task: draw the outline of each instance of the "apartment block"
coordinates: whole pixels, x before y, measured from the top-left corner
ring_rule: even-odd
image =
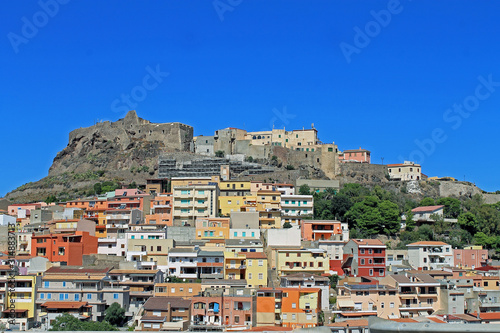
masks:
[[[281,277],[286,275],[298,273],[320,274],[325,274],[329,273],[329,259],[325,250],[317,249],[278,249],[276,252],[277,259],[276,268],[278,276]]]
[[[407,245],[408,249],[408,254],[409,264],[416,269],[421,270],[431,270],[440,269],[444,267],[454,267],[454,259],[452,246],[446,243],[438,241],[421,241],[413,243]]]
[[[343,265],[345,273],[350,276],[382,277],[386,276],[386,245],[379,240],[373,239],[350,239],[344,247],[343,253],[344,255],[344,263]]]
[[[195,184],[173,187],[174,207],[173,218],[175,226],[195,226],[196,218],[215,218],[218,213],[217,197],[219,192],[217,183],[212,183],[205,185],[201,185]]]

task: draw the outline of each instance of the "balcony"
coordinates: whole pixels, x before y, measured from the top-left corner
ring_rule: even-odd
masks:
[[[106,229],[127,229],[129,228],[128,224],[107,224],[106,227]]]
[[[106,218],[108,220],[128,220],[130,219],[130,215],[126,214],[115,214],[111,215],[107,215]]]
[[[14,291],[15,292],[31,292],[34,290],[30,287],[16,287]],[[9,292],[12,292],[11,288],[10,290],[9,288]]]
[[[403,304],[399,307],[400,311],[407,311],[414,310],[412,311],[425,310],[431,310],[433,309],[432,304],[424,303],[420,303],[422,304]]]

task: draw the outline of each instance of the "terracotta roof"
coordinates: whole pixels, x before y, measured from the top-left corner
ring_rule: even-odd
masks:
[[[155,274],[159,271],[157,270],[147,270],[129,269],[113,269],[108,273],[113,274]]]
[[[476,322],[481,320],[478,318],[469,314],[451,314],[453,315],[448,315],[448,319],[454,319],[456,318],[461,319],[467,321]]]
[[[111,269],[110,267],[97,269],[87,268],[75,266],[67,266],[63,267],[59,266],[60,267],[51,267],[44,273],[47,274],[72,274],[83,275],[87,273],[90,274],[104,274],[108,273]]]
[[[500,320],[500,312],[481,312],[480,315],[481,320]],[[472,315],[476,315],[475,311]]]
[[[180,297],[161,297],[158,296],[154,297],[150,297],[144,305],[144,310],[164,310],[168,308],[168,303],[173,308],[190,308],[191,304],[191,300],[186,300]]]
[[[443,242],[437,241],[418,241],[420,242],[416,242],[406,245],[409,246],[433,246],[450,245],[448,244]]]
[[[384,245],[380,240],[376,239],[352,239],[356,244],[361,245],[375,245],[377,246]]]
[[[247,259],[267,259],[267,256],[262,252],[241,252],[238,254],[243,254],[245,255]]]
[[[50,301],[42,304],[41,303],[41,307],[45,307],[48,309],[79,309],[83,307],[87,307],[89,303],[85,302],[81,302],[73,301],[75,302],[69,301],[63,301],[59,302],[55,301]]]
[[[428,317],[426,318],[436,323],[446,323],[446,322],[438,318],[434,317]]]
[[[415,320],[410,318],[399,318],[397,319],[389,319],[392,321],[403,323],[414,323],[419,322]]]
[[[57,275],[53,274],[55,275],[47,275],[43,277],[43,280],[61,280],[66,281],[83,280],[87,280],[92,281],[101,280],[107,275],[87,275],[83,274],[79,275],[68,275],[70,276],[63,274]]]
[[[259,327],[253,327],[245,331],[249,332],[247,331],[258,332],[277,331],[281,332],[284,331],[291,331],[295,330],[291,327],[270,326],[269,326],[263,326]]]
[[[377,312],[376,311],[374,312],[342,312],[341,315],[345,317],[355,317],[372,316],[377,316]]]
[[[331,323],[325,326],[332,327],[347,327],[347,325],[350,327],[367,327],[368,325],[368,320],[366,319],[351,319],[353,320],[348,320],[341,322],[339,322]]]
[[[444,205],[435,205],[433,206],[425,206],[419,207],[412,209],[412,212],[431,212],[435,211],[444,207]]]

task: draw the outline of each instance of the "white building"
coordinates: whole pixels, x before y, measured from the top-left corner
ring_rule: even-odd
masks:
[[[275,184],[276,191],[280,192],[282,196],[285,195],[294,195],[295,193],[295,186],[292,184]]]
[[[190,279],[197,279],[198,255],[198,250],[178,248],[174,248],[169,250],[168,257],[168,275],[175,276],[179,278]]]
[[[453,267],[454,263],[453,251],[451,245],[443,242],[435,241],[421,241],[413,243],[407,245],[408,249],[408,256],[409,264],[416,269],[431,270],[440,269],[444,267]]]
[[[304,217],[313,216],[313,195],[281,195],[282,223],[289,222],[292,224],[299,225],[299,221]]]

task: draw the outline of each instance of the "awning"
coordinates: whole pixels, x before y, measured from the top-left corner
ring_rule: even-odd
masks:
[[[420,311],[418,312],[420,316],[428,316],[428,312],[424,311]]]
[[[398,319],[398,316],[396,315],[392,315],[394,314],[390,315],[389,314],[388,319]]]
[[[341,308],[354,308],[355,305],[353,300],[347,299],[349,300],[338,300],[338,307]]]
[[[410,315],[408,311],[401,311],[401,317],[409,317],[409,315]]]

